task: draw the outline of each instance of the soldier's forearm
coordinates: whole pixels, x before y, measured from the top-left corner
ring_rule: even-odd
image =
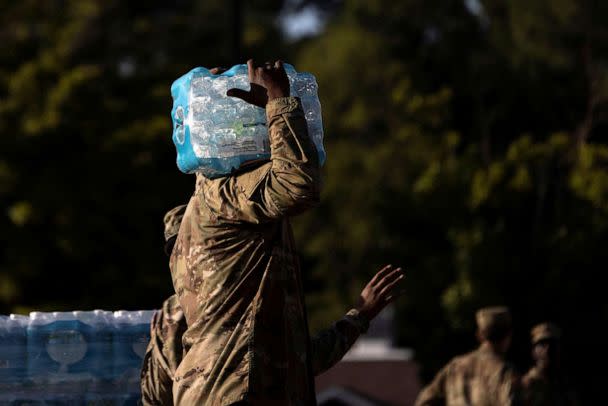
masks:
[[[362,316],[356,309],[351,309],[343,318],[333,323],[331,327],[321,331],[311,339],[313,373],[316,375],[326,371],[340,361],[356,341],[360,335],[366,332],[370,322]]]
[[[308,134],[308,130],[301,104],[299,99],[294,97],[286,97],[272,100],[267,106],[267,120],[269,128],[269,136],[271,144],[271,157],[272,163],[267,190],[271,195],[272,200],[282,214],[288,214],[292,215],[304,210],[318,203],[320,192],[320,171],[317,150]]]

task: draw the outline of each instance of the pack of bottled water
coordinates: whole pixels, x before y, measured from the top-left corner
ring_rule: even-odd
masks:
[[[119,384],[118,390],[122,393],[131,395],[129,400],[136,401],[139,396],[141,366],[150,337],[150,321],[153,315],[154,311],[126,311],[122,310],[114,312],[114,324],[115,328],[113,340],[113,375],[115,379]]]
[[[99,404],[110,405],[136,405],[140,398],[140,370],[149,340],[150,321],[155,311],[116,311],[94,310],[90,311],[56,312],[33,312],[28,316],[13,315],[0,317],[0,405],[34,404],[91,405]]]
[[[195,68],[175,81],[171,88],[173,100],[172,118],[173,124],[173,141],[177,149],[177,166],[184,173],[199,172],[209,178],[224,177],[248,161],[265,160],[270,159],[270,145],[266,120],[265,110],[247,103],[239,98],[226,96],[227,90],[234,88],[249,90],[250,86],[248,78],[247,65],[242,64],[235,66],[219,75],[212,74],[208,69],[201,67]],[[289,79],[291,95],[301,99],[309,134],[317,149],[321,166],[325,161],[326,155],[323,145],[323,129],[317,82],[313,74],[296,72],[292,65],[284,64]]]
[[[15,315],[5,316],[0,315],[0,394],[5,393],[11,388],[18,386],[27,377],[27,360],[26,356],[27,352],[27,342],[26,329],[28,321],[28,317]]]

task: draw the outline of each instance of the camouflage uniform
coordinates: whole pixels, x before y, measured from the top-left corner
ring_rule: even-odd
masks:
[[[187,205],[179,205],[166,213],[163,219],[164,227],[164,234],[165,242],[167,242],[172,238],[178,235],[179,230]],[[170,253],[167,254],[170,255]]]
[[[182,343],[182,337],[187,327],[184,316],[176,296],[174,294],[164,302],[161,310],[155,313],[152,320],[150,329],[151,337],[144,359],[141,377],[142,401],[144,405],[160,405],[164,406],[173,404],[173,396],[172,389],[174,374],[182,359],[183,352]]]
[[[183,337],[185,355],[175,374],[173,389],[175,403],[182,405],[226,405],[244,400],[254,405],[309,405],[315,403],[311,348],[303,298],[301,277],[288,217],[299,213],[317,204],[319,197],[319,168],[317,151],[308,135],[306,123],[299,99],[292,97],[271,100],[266,108],[271,150],[271,161],[223,178],[209,179],[197,174],[196,190],[187,207],[170,261],[173,283],[187,322],[188,328]]]
[[[538,366],[533,366],[522,379],[526,403],[527,405],[534,406],[573,406],[578,404],[575,393],[569,385],[565,377],[558,371],[554,374],[550,376],[541,370]],[[543,323],[534,327],[531,331],[531,340],[533,346],[544,340],[560,340],[561,333],[557,326],[550,323]]]
[[[182,337],[187,327],[185,318],[175,294],[164,302],[161,310],[154,315],[151,325],[151,339],[146,352],[141,375],[142,399],[144,405],[173,405],[172,386],[175,372],[183,356]],[[311,346],[313,374],[317,375],[325,371],[340,361],[359,336],[367,330],[369,323],[356,309],[351,309],[343,318],[336,322],[328,329],[322,331],[312,338]],[[186,206],[182,205],[173,209],[164,216],[165,229],[164,234],[166,243],[177,235]]]
[[[518,388],[518,377],[513,368],[485,342],[475,351],[452,359],[435,377],[431,384],[424,388],[417,398],[415,405],[480,406],[496,406],[520,404],[521,400]],[[488,308],[480,310],[477,314],[478,327],[481,331],[489,324],[499,322],[511,318],[506,316],[508,311],[504,308]]]
[[[186,322],[176,297],[178,296],[174,295],[165,301],[161,310],[153,317],[151,327],[151,339],[146,352],[141,378],[142,386],[142,400],[144,405],[166,406],[173,404],[172,388],[174,374],[183,357],[182,336],[187,328]],[[313,373],[317,375],[327,370],[340,361],[359,336],[367,330],[369,323],[355,309],[351,309],[343,318],[336,322],[328,329],[321,331],[311,339],[312,363]]]
[[[151,321],[150,332],[151,338],[147,348],[142,367],[141,380],[142,401],[144,405],[173,405],[172,383],[175,371],[182,358],[182,336],[187,327],[183,313],[176,295],[172,295],[164,302],[160,311],[156,312]],[[166,213],[163,220],[164,226],[165,250],[168,251],[170,241],[177,236],[186,205],[180,205]]]

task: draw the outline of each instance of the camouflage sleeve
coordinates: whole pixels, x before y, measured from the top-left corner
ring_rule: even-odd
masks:
[[[323,330],[315,335],[311,340],[312,365],[313,371],[315,376],[324,372],[339,362],[352,346],[359,336],[367,331],[369,325],[369,321],[359,314],[358,310],[352,308],[343,318],[335,322],[330,328]]]
[[[150,328],[151,338],[145,353],[141,374],[141,381],[142,401],[143,405],[170,405],[173,401],[172,390],[173,380],[168,369],[168,365],[162,354],[162,342],[158,334],[159,324],[159,320],[162,316],[162,311],[158,311],[153,316]]]
[[[174,373],[182,357],[182,346],[181,342],[182,336],[187,327],[183,314],[175,294],[164,302],[162,309],[156,312],[151,320],[150,332],[151,338],[145,354],[141,373],[142,404],[147,405],[173,405],[172,385]]]
[[[415,406],[437,406],[446,404],[446,394],[445,390],[448,372],[451,364],[447,364],[443,369],[439,371],[430,384],[423,388],[416,399]]]
[[[294,97],[271,99],[266,108],[271,154],[271,160],[262,166],[231,176],[211,180],[205,178],[203,190],[204,203],[217,215],[225,220],[259,223],[276,220],[287,215],[294,215],[318,203],[320,190],[318,153],[315,146],[309,136],[306,122],[300,100]]]

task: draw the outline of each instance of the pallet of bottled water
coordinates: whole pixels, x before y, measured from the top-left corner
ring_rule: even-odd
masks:
[[[247,103],[240,99],[226,95],[227,90],[233,88],[249,90],[250,86],[248,78],[247,65],[241,64],[217,75],[202,67],[195,68],[175,81],[171,88],[173,100],[172,116],[173,126],[173,134],[172,138],[177,150],[177,164],[180,170],[185,173],[199,172],[210,178],[225,176],[249,161],[268,160],[270,156],[270,147],[265,110]],[[284,64],[290,83],[291,95],[299,97],[303,107],[309,134],[317,149],[320,165],[324,163],[326,156],[323,144],[323,129],[317,82],[314,76],[309,73],[296,72],[293,66]]]
[[[150,337],[150,321],[154,311],[114,311],[95,310],[90,311],[56,312],[31,312],[29,317],[20,315],[0,316],[0,405],[136,405],[140,399],[140,373],[143,359]]]

